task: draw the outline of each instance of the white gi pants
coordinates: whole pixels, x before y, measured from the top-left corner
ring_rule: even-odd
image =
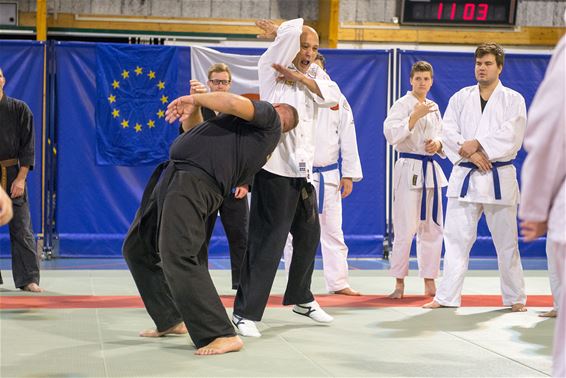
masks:
[[[464,277],[468,269],[469,255],[477,236],[477,227],[480,216],[484,213],[496,249],[500,276],[503,305],[526,304],[523,273],[518,247],[517,210],[517,206],[509,206],[462,202],[457,198],[450,197],[447,204],[446,225],[444,229],[444,237],[445,251],[443,276],[436,294],[435,301],[441,305],[455,307],[460,306]]]
[[[566,295],[564,295],[566,288],[565,281],[566,283],[566,244],[557,243],[547,239],[547,252],[551,251],[555,256],[556,261],[557,275],[561,283],[558,296],[554,298],[558,303],[558,317],[556,322],[553,345],[554,352],[553,355],[553,377],[566,377]],[[551,244],[549,249],[549,244]]]
[[[323,268],[326,285],[327,290],[331,292],[341,290],[350,287],[348,281],[348,265],[347,260],[348,252],[348,248],[345,243],[342,227],[342,198],[337,186],[331,183],[325,181],[323,211],[319,216],[321,231],[321,246],[323,261]],[[289,234],[284,251],[285,269],[288,270],[292,256],[292,236]],[[319,198],[319,181],[315,180],[313,184],[316,190],[317,198]]]
[[[564,267],[561,265],[565,263],[561,258],[559,249],[561,245],[548,239],[547,238],[546,247],[546,251],[548,270],[551,292],[553,299],[553,309],[557,311],[560,307],[559,300],[560,299],[561,285],[562,280],[561,276],[561,272]]]
[[[391,276],[401,279],[408,275],[409,267],[409,258],[411,246],[415,234],[417,235],[416,248],[419,273],[419,277],[433,279],[439,277],[443,235],[442,190],[438,188],[439,211],[438,209],[439,226],[434,221],[432,215],[434,189],[427,189],[426,216],[426,221],[420,221],[422,189],[412,189],[405,185],[399,185],[394,190],[394,195],[392,211],[393,218],[394,238],[392,253],[389,258]]]

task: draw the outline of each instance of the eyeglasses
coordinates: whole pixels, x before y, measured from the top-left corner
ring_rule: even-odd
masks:
[[[223,80],[213,79],[208,81],[215,85],[219,85],[221,84],[226,86],[227,85],[231,83],[231,80]]]

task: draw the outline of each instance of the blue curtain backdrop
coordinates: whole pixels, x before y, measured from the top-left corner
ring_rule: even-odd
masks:
[[[27,183],[30,209],[33,228],[36,234],[41,231],[41,190],[42,160],[43,104],[44,52],[45,46],[43,42],[27,41],[0,41],[0,66],[3,70],[6,81],[4,89],[6,95],[25,101],[30,108],[34,116],[35,140],[35,166],[28,176]],[[0,256],[9,255],[9,243],[8,226],[0,227]]]
[[[58,141],[56,230],[59,234],[58,253],[62,256],[119,256],[123,239],[140,201],[142,191],[154,166],[101,166],[96,163],[96,152],[97,44],[87,43],[57,42],[54,47],[55,71],[55,91],[47,102],[54,104],[56,133]],[[373,50],[322,50],[327,58],[327,68],[330,75],[340,86],[353,108],[356,124],[358,142],[364,173],[364,180],[355,185],[353,194],[344,202],[344,231],[352,256],[380,256],[385,229],[385,166],[386,146],[381,127],[386,115],[388,73],[390,52]],[[17,42],[1,41],[0,46],[0,63],[7,77],[6,93],[28,102],[35,116],[36,136],[36,166],[28,182],[33,224],[36,232],[41,228],[41,156],[43,73],[43,44],[35,42]],[[399,77],[402,94],[409,88],[408,78],[410,67],[416,60],[428,60],[435,66],[435,82],[430,95],[444,111],[450,96],[461,87],[474,84],[472,53],[401,51],[399,55]],[[502,78],[504,84],[522,93],[529,105],[544,74],[550,56],[508,54]],[[166,47],[175,52],[177,59],[177,94],[188,94],[190,74],[190,47]],[[217,222],[211,246],[211,256],[228,255],[228,249],[221,222]],[[493,249],[486,226],[482,223],[479,230],[479,241],[475,252],[482,250],[493,257]],[[524,256],[544,254],[544,242],[521,247]],[[247,54],[260,54],[265,50],[253,48],[221,48],[224,52]],[[0,229],[0,254],[8,254],[6,227]],[[524,158],[522,153],[517,160],[519,170]],[[107,45],[118,50],[128,45]],[[449,174],[451,164],[445,163],[443,167]]]
[[[415,61],[424,60],[432,64],[434,69],[434,83],[429,95],[431,99],[437,102],[443,115],[450,98],[455,92],[464,87],[476,84],[474,73],[475,62],[473,53],[410,51],[402,50],[399,54],[400,69],[399,74],[401,96],[411,89],[409,81],[410,70]],[[550,58],[550,55],[522,54],[506,54],[504,66],[500,79],[504,85],[521,93],[525,99],[528,109],[539,85],[543,78]],[[478,239],[472,251],[472,256],[494,256],[495,251],[484,216],[482,217],[478,229]],[[540,240],[534,243],[520,243],[520,248],[524,257],[544,256],[544,240]],[[523,149],[516,158],[515,163],[520,178],[521,167],[526,155]],[[448,177],[452,167],[450,160],[444,159],[441,164]],[[447,199],[443,196],[445,207]]]

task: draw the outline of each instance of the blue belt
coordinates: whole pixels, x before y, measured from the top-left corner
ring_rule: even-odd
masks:
[[[420,217],[421,221],[426,220],[426,200],[427,196],[426,189],[426,182],[427,168],[429,161],[432,165],[434,161],[434,157],[429,155],[424,155],[409,153],[400,153],[398,157],[403,158],[418,160],[422,162],[423,177],[421,205],[421,215]],[[435,168],[433,164],[432,168],[433,176],[433,190],[434,188],[432,214],[434,222],[439,226],[438,211],[439,202],[438,193],[438,186]]]
[[[319,188],[319,202],[318,209],[320,215],[323,211],[324,197],[324,175],[321,173],[331,171],[338,169],[338,163],[333,164],[321,167],[313,167],[313,173],[320,173]]]
[[[501,193],[500,182],[497,168],[513,164],[513,160],[503,162],[492,162],[492,167],[491,169],[493,176],[495,199],[499,200],[502,198]],[[470,162],[464,162],[457,165],[466,168],[470,168],[470,170],[466,176],[463,183],[460,195],[460,198],[464,198],[466,195],[468,190],[470,178],[473,172],[479,168],[476,165]]]

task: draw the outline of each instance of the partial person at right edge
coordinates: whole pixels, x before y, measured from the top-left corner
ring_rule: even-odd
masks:
[[[9,224],[10,248],[12,259],[12,270],[15,286],[23,291],[34,292],[42,292],[43,290],[39,285],[40,276],[39,259],[32,227],[26,181],[28,172],[33,169],[35,142],[34,134],[33,115],[27,104],[20,100],[9,97],[3,92],[6,81],[3,71],[0,67],[0,117],[2,129],[0,133],[0,151],[1,187],[11,196],[13,208],[13,217]],[[0,284],[4,283],[0,274],[0,276]]]
[[[554,310],[542,315],[549,317],[559,315],[556,323],[553,344],[553,377],[566,377],[566,198],[566,37],[564,35],[556,47],[547,69],[545,77],[538,89],[529,111],[524,147],[528,154],[523,164],[522,175],[522,192],[519,216],[522,220],[521,231],[525,241],[531,241],[547,233],[546,249],[552,294],[554,299]]]

